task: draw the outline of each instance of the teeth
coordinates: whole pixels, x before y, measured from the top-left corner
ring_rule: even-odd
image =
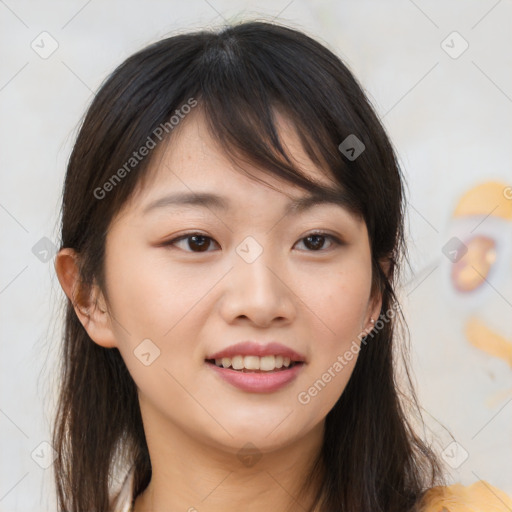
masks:
[[[218,359],[215,359],[216,366],[227,368],[231,367],[236,370],[246,369],[251,370],[271,371],[284,367],[289,368],[292,362],[289,357],[277,356],[272,355],[260,357],[251,355],[247,356],[238,355],[231,358],[226,357]]]
[[[259,364],[262,371],[270,371],[275,369],[276,367],[275,360],[275,356],[271,355],[269,356],[265,356],[260,358]]]
[[[243,359],[243,366],[247,369],[255,370],[259,370],[260,368],[260,357],[256,356],[245,356]]]
[[[244,368],[244,357],[242,356],[234,356],[231,360],[231,364],[232,368],[236,370],[240,370]]]

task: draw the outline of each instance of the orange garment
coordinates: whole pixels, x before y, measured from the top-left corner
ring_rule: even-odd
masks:
[[[440,486],[429,489],[424,497],[424,506],[420,510],[423,512],[512,512],[512,498],[501,490],[493,486],[484,480],[480,480],[470,485],[466,486],[459,483],[444,487]]]

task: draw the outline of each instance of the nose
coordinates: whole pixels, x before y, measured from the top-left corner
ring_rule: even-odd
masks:
[[[283,324],[292,322],[295,317],[298,298],[293,291],[290,276],[283,269],[283,265],[278,265],[268,250],[263,252],[255,261],[249,262],[235,254],[234,267],[230,272],[221,302],[221,313],[226,322],[232,324],[244,318],[259,327],[267,327],[276,322]]]

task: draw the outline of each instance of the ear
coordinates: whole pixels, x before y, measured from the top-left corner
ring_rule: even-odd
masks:
[[[80,321],[86,330],[90,338],[99,345],[106,348],[118,347],[113,331],[111,319],[105,299],[97,284],[94,284],[89,292],[83,289],[81,285],[78,262],[79,256],[73,249],[67,248],[63,248],[57,253],[55,261],[55,269],[60,284],[65,293],[72,303],[76,313]]]
[[[382,303],[382,289],[374,291],[374,297],[369,301],[366,323],[367,326],[366,331],[368,333],[372,330],[379,317],[381,313]],[[389,257],[384,257],[379,260],[379,264],[387,277],[390,278],[391,260]],[[375,322],[373,324],[371,321],[372,318]]]
[[[379,317],[382,305],[382,296],[379,291],[377,296],[370,300],[368,310],[366,322],[366,327],[365,331],[367,335],[371,332],[374,327]],[[370,322],[373,318],[374,322]]]

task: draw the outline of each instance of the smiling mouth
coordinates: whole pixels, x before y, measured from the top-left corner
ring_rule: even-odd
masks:
[[[233,361],[230,357],[216,360],[214,359],[206,359],[205,362],[222,369],[234,371],[240,373],[260,373],[265,374],[281,372],[289,370],[296,366],[304,364],[303,362],[296,361],[284,360],[282,364],[279,368],[274,364],[274,368],[264,369],[247,368],[237,360]]]

